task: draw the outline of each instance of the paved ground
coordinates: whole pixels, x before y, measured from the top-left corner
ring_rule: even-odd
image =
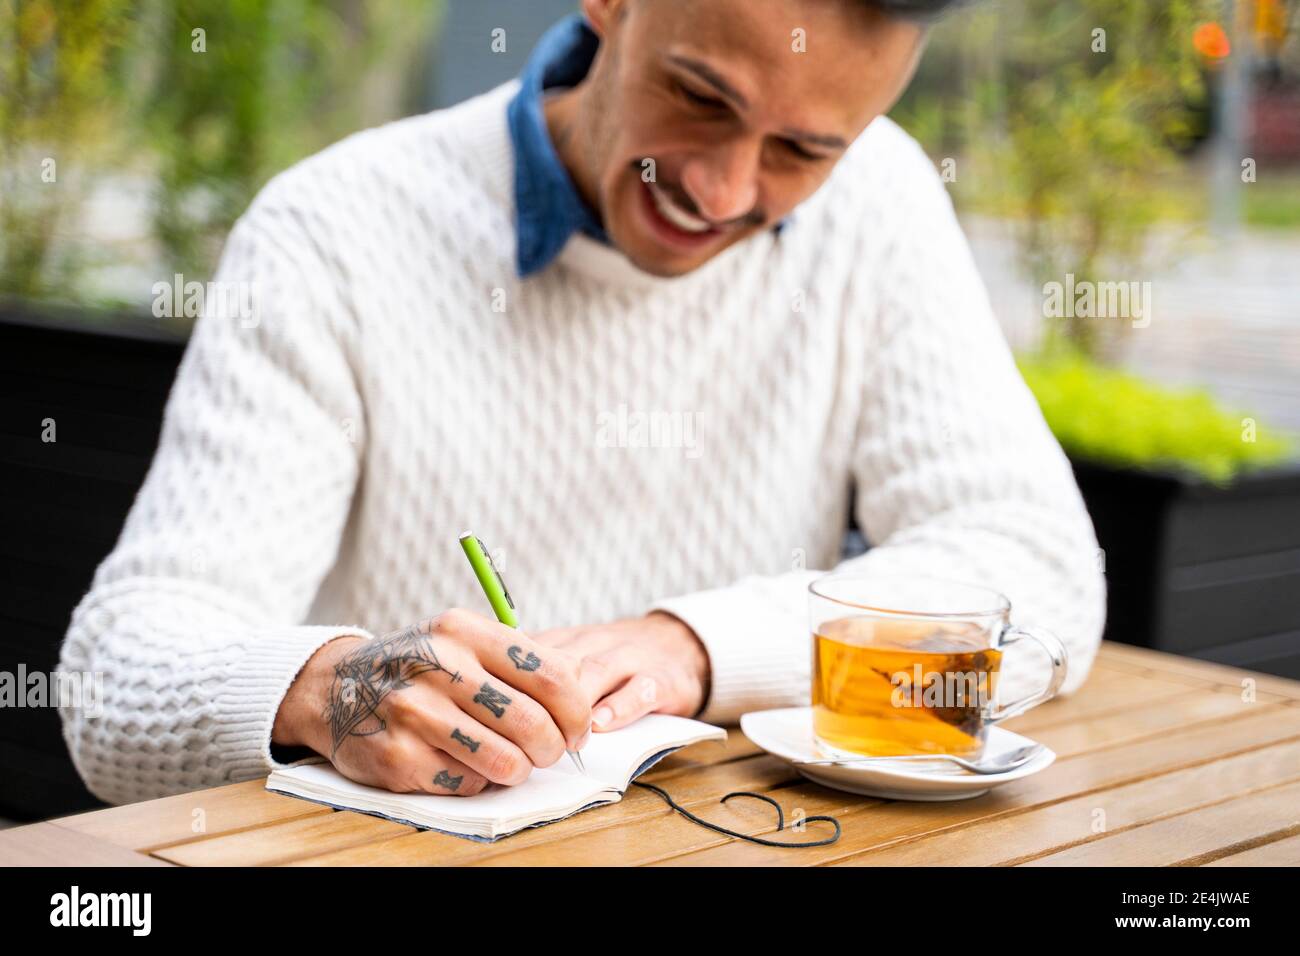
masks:
[[[1228,241],[1172,235],[1165,238],[1164,267],[1140,274],[1105,277],[1113,281],[1151,281],[1152,306],[1150,326],[1129,331],[1122,362],[1158,380],[1174,384],[1205,384],[1229,406],[1255,416],[1261,423],[1300,434],[1300,234],[1255,231]],[[1014,347],[1030,347],[1042,325],[1043,289],[1019,276],[1014,266],[1014,245],[1005,224],[969,219],[966,228],[995,308]]]

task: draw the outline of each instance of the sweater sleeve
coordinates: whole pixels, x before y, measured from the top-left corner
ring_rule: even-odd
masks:
[[[129,802],[256,777],[280,765],[272,756],[270,737],[279,703],[303,664],[323,643],[345,634],[370,635],[357,626],[303,626],[321,581],[334,561],[358,476],[365,420],[348,359],[348,331],[336,289],[301,229],[301,216],[266,189],[232,231],[168,399],[159,446],[119,538],[74,613],[61,651],[60,670],[101,676],[103,690],[97,708],[60,707],[64,736],[77,769],[91,791],[108,802]]]
[[[1068,462],[1017,369],[943,185],[921,153],[899,194],[909,197],[907,223],[886,246],[878,268],[866,269],[849,281],[848,302],[876,302],[859,341],[845,343],[864,363],[862,394],[852,456],[856,518],[871,547],[866,554],[841,562],[836,570],[858,572],[911,572],[988,585],[1011,598],[1013,625],[1048,627],[1067,645],[1068,671],[1061,693],[1068,694],[1083,684],[1099,646],[1105,612],[1105,587],[1094,530]],[[808,703],[811,657],[807,586],[820,572],[800,571],[769,577],[753,576],[722,588],[664,600],[655,605],[689,624],[709,651],[712,674],[711,694],[699,718],[713,723],[730,723],[749,710]],[[1015,699],[1045,684],[1051,665],[1031,641],[1008,650],[997,692],[1002,701]]]

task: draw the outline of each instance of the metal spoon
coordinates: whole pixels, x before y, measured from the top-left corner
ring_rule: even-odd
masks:
[[[850,758],[843,758],[830,760],[792,761],[799,765],[836,765],[867,762],[885,762],[919,760],[946,760],[954,763],[971,772],[979,774],[995,774],[1007,772],[1028,763],[1045,749],[1042,744],[1035,743],[1006,751],[979,761],[972,761],[949,754],[928,754]]]

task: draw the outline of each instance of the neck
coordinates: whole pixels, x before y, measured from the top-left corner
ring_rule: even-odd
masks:
[[[598,200],[595,178],[584,159],[591,153],[583,148],[587,126],[584,91],[588,85],[584,82],[572,88],[544,97],[543,111],[550,136],[559,157],[584,201],[603,219],[603,211]]]

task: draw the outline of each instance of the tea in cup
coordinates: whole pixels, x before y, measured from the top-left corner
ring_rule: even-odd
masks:
[[[1044,628],[1023,629],[1010,624],[1011,601],[992,589],[918,575],[858,575],[839,573],[822,577],[810,584],[813,729],[818,743],[833,752],[874,756],[949,754],[974,759],[982,755],[990,727],[1053,697],[1067,673],[1067,651],[1060,640]],[[996,703],[997,682],[1008,646],[1027,638],[1040,644],[1051,658],[1051,674],[1044,689],[1007,704]]]

